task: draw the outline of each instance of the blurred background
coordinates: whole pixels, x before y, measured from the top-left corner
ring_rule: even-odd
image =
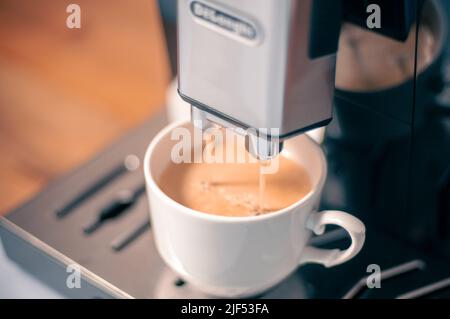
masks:
[[[128,130],[156,113],[163,106],[166,87],[170,80],[170,66],[158,4],[156,0],[81,0],[73,1],[57,0],[0,0],[0,215],[3,215],[37,193],[46,184],[86,161]],[[65,9],[71,2],[81,6],[81,29],[70,29],[65,25],[68,14]]]

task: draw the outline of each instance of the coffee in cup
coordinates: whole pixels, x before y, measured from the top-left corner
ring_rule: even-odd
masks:
[[[262,175],[259,161],[247,161],[240,163],[236,161],[229,163],[168,163],[158,181],[159,186],[163,192],[175,201],[191,209],[205,213],[226,216],[244,217],[265,214],[283,209],[295,203],[307,195],[312,189],[312,183],[304,167],[281,154],[277,171],[272,174]]]

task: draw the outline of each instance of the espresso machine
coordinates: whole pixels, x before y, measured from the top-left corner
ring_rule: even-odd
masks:
[[[179,95],[191,105],[191,121],[204,129],[215,123],[232,128],[250,129],[253,133],[248,134],[248,150],[258,158],[267,159],[277,155],[282,148],[283,140],[330,123],[332,116],[336,56],[342,23],[347,20],[366,29],[367,1],[325,1],[321,0],[281,1],[265,0],[256,2],[251,0],[244,1],[178,1],[178,43]],[[414,21],[418,3],[414,1],[382,1],[383,26],[375,31],[399,40],[405,40]],[[274,134],[270,129],[277,129]]]
[[[270,159],[279,153],[285,140],[318,127],[329,125],[324,144],[329,159],[329,182],[324,190],[323,207],[339,207],[349,210],[369,224],[374,224],[403,238],[422,244],[447,226],[448,204],[448,180],[446,171],[450,161],[448,132],[435,133],[441,125],[429,115],[435,107],[434,98],[444,87],[440,70],[444,48],[442,42],[446,27],[437,1],[376,1],[380,8],[381,28],[370,29],[367,24],[370,13],[367,8],[371,1],[348,0],[334,1],[313,0],[283,1],[239,1],[198,1],[178,0],[178,58],[179,94],[191,107],[191,121],[204,130],[214,123],[231,128],[247,129],[248,151],[259,159]],[[350,89],[335,88],[336,56],[339,52],[340,38],[346,35],[344,25],[360,28],[365,33],[376,33],[387,39],[379,41],[397,41],[400,47],[405,43],[401,55],[393,61],[412,60],[409,66],[402,66],[406,78],[390,87],[354,92]],[[420,50],[421,30],[427,26],[439,38],[434,55],[430,57],[431,65],[423,73],[416,64],[424,53]],[[418,160],[431,145],[443,156],[432,163],[434,171],[431,177],[423,160]],[[434,128],[434,142],[421,139],[418,133],[427,125]],[[371,57],[374,61],[394,53],[382,51],[380,55]],[[443,185],[431,195],[427,193],[437,182]],[[392,67],[387,66],[382,75],[389,78]],[[363,73],[366,65],[360,64],[357,72]],[[354,72],[348,68],[340,73]],[[271,134],[270,128],[276,128],[275,134]],[[354,59],[364,59],[356,55]]]

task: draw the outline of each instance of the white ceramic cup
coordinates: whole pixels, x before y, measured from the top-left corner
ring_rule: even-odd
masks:
[[[317,211],[320,197],[327,171],[326,160],[321,147],[304,134],[286,141],[282,154],[303,166],[309,174],[314,188],[309,194],[294,204],[284,209],[260,216],[244,217],[231,217],[212,215],[196,211],[181,205],[164,194],[157,184],[160,175],[171,159],[171,149],[178,141],[171,140],[171,133],[174,128],[185,127],[193,130],[191,123],[183,121],[171,124],[160,132],[149,145],[144,160],[144,169],[153,231],[157,248],[164,261],[183,278],[203,292],[219,297],[247,297],[259,294],[277,284],[289,275],[300,265],[307,263],[318,263],[330,268],[352,259],[362,248],[365,238],[365,225],[358,219],[342,211]],[[338,225],[346,230],[351,238],[351,245],[345,250],[333,249],[329,250],[316,248],[308,245],[309,240],[313,233],[322,235],[327,224]]]

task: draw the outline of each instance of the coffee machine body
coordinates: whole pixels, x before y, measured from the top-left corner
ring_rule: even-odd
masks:
[[[205,1],[178,0],[179,94],[196,109],[195,114],[201,113],[203,118],[230,127],[251,128],[260,133],[262,129],[277,129],[276,137],[282,139],[328,123],[331,119],[334,82],[334,69],[340,17],[339,12],[332,12],[337,18],[315,15],[326,12],[317,7],[321,2],[310,0],[295,1],[287,0],[259,0],[256,5],[254,0]],[[319,18],[335,22],[335,28],[325,30],[320,27]]]

